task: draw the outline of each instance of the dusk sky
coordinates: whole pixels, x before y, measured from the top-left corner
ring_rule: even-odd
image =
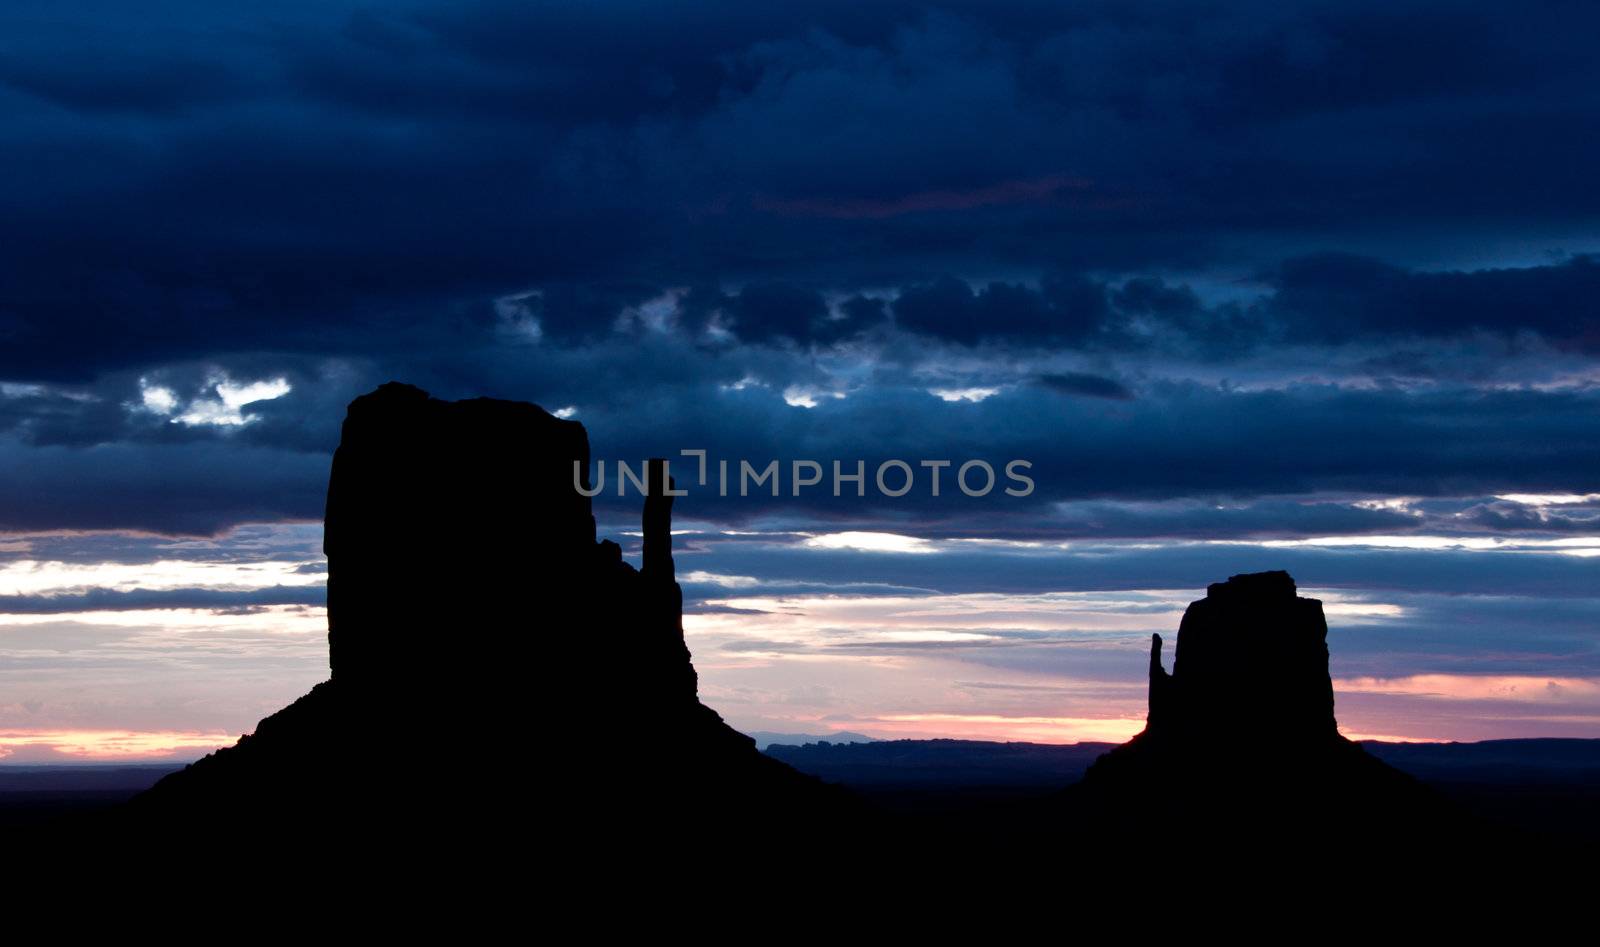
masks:
[[[330,458],[348,401],[392,379],[439,396],[525,398],[586,425],[596,460],[631,462],[702,448],[714,460],[784,464],[782,495],[726,496],[696,487],[675,506],[677,566],[702,699],[739,729],[1064,741],[1125,739],[1143,726],[1149,633],[1175,634],[1184,606],[1229,574],[1283,568],[1326,607],[1339,722],[1347,736],[1421,740],[1600,734],[1600,5],[1562,0],[1501,5],[1415,2],[598,2],[12,2],[0,9],[0,756],[9,762],[196,755],[235,738],[328,675],[321,519]],[[885,459],[991,462],[1001,479],[988,497],[926,487],[885,498],[870,477]],[[866,464],[867,496],[790,488],[788,463]],[[615,496],[614,469],[596,517],[637,563],[640,498]],[[1005,496],[1004,464],[1026,459],[1033,493]],[[439,650],[505,629],[438,628]],[[568,669],[607,700],[607,668]]]

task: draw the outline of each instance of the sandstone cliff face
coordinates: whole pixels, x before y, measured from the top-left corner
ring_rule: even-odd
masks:
[[[264,831],[386,832],[398,824],[435,842],[465,833],[514,831],[516,820],[536,812],[560,811],[563,824],[544,827],[547,842],[577,834],[716,832],[756,813],[781,809],[800,820],[840,805],[838,795],[758,751],[698,700],[696,676],[681,628],[682,596],[674,574],[664,465],[650,464],[641,570],[626,563],[616,542],[597,541],[590,500],[573,488],[574,462],[587,476],[589,445],[583,425],[554,417],[534,405],[484,399],[444,403],[411,386],[389,384],[352,402],[333,463],[326,513],[325,548],[329,561],[330,680],[260,724],[255,733],[169,777],[136,801],[135,810],[154,822],[192,823],[209,813],[254,819]],[[617,740],[643,726],[655,737],[648,745]]]

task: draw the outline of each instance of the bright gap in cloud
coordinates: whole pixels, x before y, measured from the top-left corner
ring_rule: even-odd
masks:
[[[281,397],[293,390],[285,378],[237,384],[223,377],[212,386],[217,395],[216,399],[198,398],[191,402],[186,412],[173,420],[192,426],[208,424],[222,426],[239,426],[253,421],[254,417],[246,417],[241,410],[246,405]]]
[[[1153,594],[1137,592],[921,595],[856,595],[847,593],[785,595],[768,587],[759,594],[740,594],[745,590],[734,587],[707,603],[747,610],[745,614],[708,613],[685,616],[685,627],[692,639],[742,642],[740,653],[746,655],[772,644],[787,661],[849,649],[850,660],[868,662],[897,654],[903,658],[922,645],[980,646],[1028,642],[1049,648],[1067,642],[1084,649],[1130,647],[1129,674],[1140,674],[1150,632],[1168,633],[1175,628],[1187,602],[1196,597],[1191,591]]]
[[[1390,498],[1372,498],[1353,501],[1350,505],[1359,509],[1376,510],[1386,510],[1402,512],[1411,512],[1412,505],[1416,503],[1419,498],[1409,497],[1392,497]]]
[[[812,548],[825,549],[846,549],[871,552],[925,554],[939,552],[938,548],[927,540],[921,538],[889,533],[861,531],[846,531],[844,532],[818,535],[805,539],[802,545]]]
[[[2,730],[0,734],[0,758],[16,762],[48,759],[55,756],[64,756],[87,760],[125,760],[170,758],[184,751],[193,751],[184,755],[195,757],[235,742],[237,736],[219,732],[143,731],[121,730]]]
[[[1335,689],[1339,692],[1384,694],[1462,700],[1490,700],[1548,702],[1576,701],[1591,704],[1600,701],[1600,680],[1592,678],[1519,675],[1422,674],[1396,678],[1361,677],[1335,680]],[[1600,714],[1600,705],[1594,710]]]
[[[959,402],[963,401],[975,403],[980,402],[999,393],[1000,389],[996,387],[972,387],[956,389],[947,388],[939,389],[929,389],[929,393],[934,395],[947,402]]]
[[[1549,551],[1571,556],[1588,557],[1600,555],[1600,537],[1588,536],[1543,539],[1511,537],[1417,535],[1357,535],[1312,537],[1290,540],[1263,540],[1259,541],[1219,540],[1208,541],[1212,545],[1254,545],[1266,548],[1329,547],[1377,547],[1428,551],[1451,550],[1522,552]]]
[[[710,584],[729,589],[750,588],[759,587],[762,583],[758,578],[751,576],[719,574],[705,571],[692,571],[681,576],[681,581],[692,583]]]
[[[891,630],[878,632],[876,636],[879,640],[898,643],[960,643],[983,642],[995,640],[996,636],[982,633],[933,629],[921,629],[917,630]]]
[[[831,398],[839,401],[846,397],[846,393],[835,391],[826,391],[812,387],[790,386],[783,391],[782,396],[785,402],[793,407],[816,408],[822,398]]]
[[[178,400],[176,394],[169,388],[158,386],[146,386],[144,380],[140,379],[141,388],[142,406],[150,412],[161,415],[170,415],[178,406]]]
[[[194,398],[180,412],[181,400],[171,387],[151,384],[145,377],[139,380],[141,401],[135,408],[161,416],[169,416],[171,422],[192,426],[211,425],[235,428],[252,422],[256,418],[244,415],[242,408],[250,404],[279,398],[292,391],[292,386],[282,377],[238,384],[224,374],[209,379],[204,391],[209,393]]]
[[[1573,505],[1592,503],[1600,500],[1600,494],[1511,494],[1497,495],[1496,499],[1532,506]]]
[[[121,591],[136,589],[164,590],[186,588],[257,589],[279,586],[311,586],[325,584],[326,574],[301,572],[302,563],[290,561],[243,562],[239,563],[169,560],[132,564],[112,562],[81,564],[52,561],[22,560],[0,566],[0,595],[33,595],[84,591],[90,588],[103,588]]]
[[[161,637],[200,632],[210,633],[222,631],[321,637],[326,631],[326,608],[322,606],[266,605],[239,611],[197,608],[99,610],[47,613],[0,613],[0,630],[72,625],[140,629]],[[0,637],[0,650],[23,650],[14,639]]]
[[[1347,602],[1331,601],[1317,593],[1302,589],[1302,594],[1323,600],[1325,616],[1331,621],[1336,620],[1348,623],[1363,623],[1368,619],[1396,620],[1406,617],[1407,611],[1404,607],[1396,604],[1369,602]]]
[[[913,737],[932,735],[963,739],[1040,742],[1061,744],[1083,742],[1123,743],[1144,728],[1145,717],[1092,717],[1010,716],[989,714],[925,713],[902,713],[852,721],[852,725],[898,737]]]

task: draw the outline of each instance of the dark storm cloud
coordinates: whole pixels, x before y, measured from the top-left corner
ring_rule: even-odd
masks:
[[[86,400],[65,392],[26,387],[13,392],[0,394],[0,435],[19,436],[30,444],[44,445],[98,443],[123,437],[127,432],[127,412],[119,402],[104,399]]]
[[[1170,285],[1163,279],[1142,277],[1129,280],[1115,292],[1112,298],[1118,308],[1135,315],[1152,315],[1176,321],[1195,318],[1204,308],[1199,298],[1190,287],[1181,285]]]
[[[294,571],[301,574],[326,573],[326,563],[322,560],[322,529],[320,523],[293,523],[289,524],[252,524],[231,529],[225,536],[215,539],[164,536],[146,533],[62,531],[13,535],[0,546],[0,563],[29,560],[84,565],[115,564],[141,564],[163,561],[222,563],[251,563],[274,562],[305,563]]]
[[[903,328],[965,343],[996,339],[1021,340],[1038,343],[1081,343],[1100,329],[1109,312],[1103,286],[1083,277],[1048,278],[1039,289],[997,282],[975,289],[950,277],[929,285],[907,287],[901,291],[893,306],[896,323]]]
[[[196,609],[230,613],[286,605],[326,606],[326,587],[277,587],[244,591],[206,588],[117,590],[97,588],[84,591],[46,595],[0,595],[0,614],[65,614],[99,611]]]
[[[125,529],[189,535],[212,535],[239,523],[322,517],[330,458],[323,455],[259,448],[227,442],[199,442],[177,445],[106,444],[91,448],[23,447],[5,438],[0,443],[0,530]]]
[[[783,545],[720,544],[696,556],[678,556],[678,567],[719,574],[759,576],[764,584],[744,589],[704,590],[706,596],[736,603],[739,595],[783,595],[785,583],[805,583],[818,587],[860,584],[870,590],[872,586],[911,587],[945,594],[1160,589],[1192,589],[1202,594],[1207,585],[1233,574],[1281,569],[1289,571],[1303,588],[1360,590],[1381,600],[1392,592],[1426,592],[1435,594],[1593,599],[1595,566],[1592,560],[1545,552],[1502,553],[1462,550],[1409,550],[1376,548],[1262,547],[1254,544],[1192,543],[1148,546],[1086,543],[1057,548],[948,547],[937,553],[901,554]]]
[[[1133,392],[1125,385],[1116,379],[1103,376],[1084,373],[1048,373],[1039,376],[1035,379],[1038,384],[1053,391],[1065,394],[1116,400],[1128,400],[1134,397]]]
[[[681,582],[687,603],[702,603],[708,600],[724,600],[732,596],[798,596],[821,595],[887,596],[920,596],[932,594],[932,589],[864,582],[783,581],[751,581],[738,588],[732,588],[709,581],[698,581],[691,572],[690,577]],[[702,604],[696,604],[696,614],[715,614],[724,609]],[[762,613],[758,611],[745,610],[750,613]]]
[[[732,293],[698,286],[676,300],[679,328],[702,340],[707,330],[721,330],[741,342],[764,343],[831,342],[877,326],[884,321],[883,302],[859,296],[844,300],[835,310],[818,289],[779,280],[751,283]]]
[[[1036,489],[1030,498],[968,498],[947,488],[936,499],[923,487],[897,501],[874,495],[831,497],[828,485],[795,499],[786,482],[776,500],[759,490],[744,498],[691,497],[711,517],[757,515],[787,509],[844,517],[878,511],[932,528],[942,516],[989,515],[995,524],[1025,522],[1049,501],[1100,498],[1159,500],[1179,496],[1252,496],[1335,492],[1389,496],[1480,496],[1514,492],[1589,492],[1600,490],[1600,415],[1591,392],[1475,391],[1352,391],[1324,385],[1248,393],[1164,382],[1132,401],[1083,398],[1028,386],[1002,392],[975,404],[946,402],[916,390],[872,388],[841,399],[823,399],[812,409],[790,409],[770,391],[751,389],[694,397],[658,410],[650,431],[637,430],[624,415],[585,415],[595,456],[628,459],[676,454],[681,447],[705,447],[714,458],[791,461],[806,458],[865,462],[869,471],[888,458],[986,460],[1000,470],[1009,459],[1029,459]]]
[[[1376,601],[1396,601],[1407,609],[1402,617],[1370,623],[1329,621],[1333,629],[1335,676],[1373,675],[1388,678],[1416,672],[1494,673],[1531,674],[1555,677],[1600,674],[1600,652],[1594,648],[1594,629],[1600,620],[1600,598],[1544,595],[1468,594],[1444,595],[1433,592],[1398,594],[1388,591],[1361,597]]]
[[[1041,383],[1006,387],[977,403],[950,401],[902,383],[866,384],[840,398],[822,395],[811,409],[786,404],[784,387],[806,379],[809,368],[751,350],[711,351],[654,331],[634,340],[580,349],[533,348],[517,358],[438,363],[407,377],[448,398],[482,394],[532,400],[553,409],[576,404],[595,458],[614,465],[597,508],[636,518],[637,498],[615,498],[615,464],[698,448],[730,462],[736,481],[739,461],[781,462],[781,497],[757,488],[747,497],[716,497],[715,478],[681,503],[681,515],[725,524],[780,518],[868,522],[925,535],[1147,534],[1159,528],[1190,536],[1209,527],[1229,536],[1437,527],[1435,520],[1315,502],[1317,496],[1491,497],[1503,493],[1600,493],[1600,416],[1594,391],[1348,389],[1316,384],[1248,392],[1173,381],[1142,384],[1138,398],[1083,397],[1086,388],[1110,395],[1113,389],[1075,378],[1065,392]],[[13,433],[0,438],[0,529],[117,528],[208,534],[241,522],[320,518],[330,454],[347,399],[378,382],[354,377],[313,378],[278,398],[242,406],[251,424],[189,426],[126,404],[115,435],[51,444]],[[1029,497],[965,497],[948,469],[938,498],[927,475],[902,499],[883,498],[872,481],[873,471],[888,459],[990,462],[1002,487],[1007,462],[1026,459],[1035,488]],[[832,496],[830,482],[792,495],[791,462],[865,464],[867,496]],[[1519,516],[1530,530],[1578,529],[1583,510],[1540,514],[1503,506],[1454,517],[1457,530],[1472,517]],[[1191,506],[1110,510],[1053,506],[1058,502],[1158,503],[1186,498]],[[1242,508],[1273,496],[1302,499],[1248,513]],[[751,374],[772,380],[739,387]]]
[[[1562,504],[1547,504],[1531,505],[1506,499],[1492,498],[1475,503],[1464,504],[1464,508],[1453,513],[1454,517],[1469,527],[1503,533],[1581,533],[1589,535],[1600,533],[1600,505],[1592,497]]]
[[[1263,266],[1326,233],[1369,255],[1395,245],[1389,227],[1401,220],[1430,246],[1467,245],[1489,233],[1556,234],[1600,211],[1587,177],[1596,160],[1594,10],[1580,4],[1525,3],[1514,16],[1471,16],[1445,3],[1197,4],[827,3],[742,9],[727,3],[624,4],[287,4],[270,12],[204,3],[12,5],[0,26],[6,50],[0,75],[0,202],[5,219],[0,269],[0,377],[85,381],[106,370],[250,349],[379,357],[457,344],[495,327],[495,300],[548,285],[670,287],[716,282],[805,288],[743,317],[749,339],[838,329],[818,316],[811,289],[927,285],[941,273],[1136,272],[1142,267]],[[1067,303],[1018,291],[1010,276],[962,296],[953,286],[907,303],[904,323],[949,338],[1081,338],[1098,306],[1080,285]],[[594,304],[547,298],[550,335],[580,338],[613,319],[628,290]],[[1123,289],[1124,306],[1183,307],[1138,283]]]
[[[1581,255],[1561,264],[1523,268],[1440,272],[1413,272],[1374,259],[1349,255],[1332,254],[1286,260],[1271,279],[1277,292],[1265,306],[1287,324],[1290,333],[1322,341],[1341,341],[1377,334],[1457,335],[1476,331],[1509,334],[1534,331],[1560,344],[1600,353],[1600,261]]]
[[[1389,528],[1398,514],[1272,497],[1393,493],[1450,497],[1594,489],[1594,396],[1586,390],[1529,391],[1526,363],[1499,370],[1442,348],[1447,337],[1539,335],[1573,358],[1593,351],[1594,262],[1581,256],[1522,270],[1483,265],[1430,269],[1395,248],[1546,247],[1600,212],[1588,175],[1596,155],[1593,10],[1538,2],[1493,20],[1444,4],[823,3],[784,5],[281,3],[270,14],[211,4],[12,5],[0,18],[0,381],[49,383],[0,390],[0,526],[11,529],[120,528],[207,534],[250,519],[316,519],[344,404],[383,381],[401,377],[449,398],[484,394],[577,408],[599,456],[630,459],[700,446],[727,458],[1033,460],[1037,495],[1004,509],[949,496],[939,505],[821,497],[706,504],[708,521],[812,516],[962,535],[974,530],[1260,535]],[[219,372],[239,383],[283,378],[287,393],[240,407],[241,426],[189,424],[141,404],[154,387],[184,406],[216,400]],[[1295,385],[1287,367],[1253,389],[1230,390],[1223,372],[1296,358],[1327,385]],[[1561,529],[1541,513],[1489,503],[1459,518],[1493,529]],[[1426,379],[1433,387],[1347,390],[1340,377]],[[988,392],[981,404],[942,402],[929,389]],[[1218,383],[1186,381],[1193,365],[1217,365]],[[1427,352],[1388,351],[1394,338],[1423,339]]]
[[[1381,533],[1409,533],[1432,525],[1418,516],[1394,510],[1369,508],[1346,503],[1309,500],[1263,499],[1246,502],[1171,501],[1160,503],[1070,502],[1059,505],[1049,523],[1065,537],[1090,537],[1112,535],[1130,538],[1236,538],[1269,539],[1335,535],[1352,536]]]
[[[825,302],[818,292],[791,285],[767,283],[746,287],[736,298],[733,329],[743,337],[758,341],[776,336],[805,339],[822,330],[829,315]]]
[[[1400,509],[1359,500],[1334,500],[1324,496],[1242,499],[1225,497],[1176,499],[1163,501],[1071,500],[996,516],[995,511],[948,515],[918,509],[914,518],[882,509],[850,518],[850,529],[909,534],[930,539],[981,540],[1000,537],[1023,542],[1056,542],[1072,540],[1199,540],[1272,541],[1341,536],[1354,543],[1366,536],[1428,536],[1442,543],[1459,542],[1492,534],[1514,549],[1520,543],[1542,543],[1568,536],[1593,536],[1600,531],[1600,502],[1575,503],[1565,507],[1537,506],[1495,498],[1409,499]],[[768,542],[804,538],[805,532],[788,534],[777,528],[783,521],[782,516],[758,520],[750,541]],[[611,533],[638,529],[624,511],[612,523]],[[698,537],[676,531],[684,549],[697,549]],[[704,535],[721,544],[731,540],[717,529]]]

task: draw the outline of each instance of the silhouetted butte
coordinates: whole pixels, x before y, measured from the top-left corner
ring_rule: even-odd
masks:
[[[1338,733],[1322,602],[1298,596],[1294,580],[1284,571],[1239,575],[1209,586],[1206,597],[1190,604],[1180,625],[1172,673],[1162,667],[1162,636],[1153,635],[1149,669],[1149,705],[1146,728],[1127,743],[1100,757],[1068,795],[1087,824],[1174,837],[1223,836],[1295,845],[1315,840],[1307,855],[1332,857],[1331,843],[1338,832],[1436,831],[1445,813],[1440,800],[1408,776],[1383,763]]]
[[[531,404],[487,399],[447,402],[395,382],[352,401],[333,462],[326,511],[331,679],[260,723],[255,733],[169,777],[134,802],[144,825],[183,829],[218,819],[253,830],[265,844],[361,833],[423,845],[536,831],[541,845],[665,836],[728,837],[755,816],[779,811],[801,822],[834,812],[841,794],[763,754],[698,700],[696,675],[682,634],[682,593],[675,579],[664,464],[651,461],[644,507],[642,568],[625,563],[618,543],[596,539],[590,500],[574,488],[574,463],[588,483],[589,445],[585,429]],[[647,720],[657,740],[619,745],[613,735],[637,730]]]

